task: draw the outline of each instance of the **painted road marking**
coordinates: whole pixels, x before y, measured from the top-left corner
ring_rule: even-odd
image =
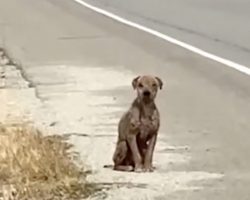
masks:
[[[245,74],[250,75],[250,68],[249,68],[245,66],[229,60],[215,55],[198,48],[169,36],[157,31],[152,29],[136,23],[128,20],[105,10],[92,5],[81,0],[73,0],[76,2],[87,8],[92,10],[107,17],[111,18],[121,23],[132,27],[148,33],[162,39],[171,43],[177,45],[193,52],[202,56],[210,59],[225,65],[241,72]]]

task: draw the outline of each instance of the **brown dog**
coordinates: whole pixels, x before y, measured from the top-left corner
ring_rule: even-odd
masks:
[[[138,172],[145,171],[153,171],[152,161],[153,153],[156,142],[158,131],[160,124],[160,118],[158,110],[154,102],[159,87],[161,89],[163,84],[160,78],[152,76],[138,76],[132,81],[133,88],[137,90],[137,97],[132,104],[130,108],[122,117],[119,123],[118,130],[118,139],[114,155],[113,156],[114,166],[114,170],[127,171],[134,171]]]

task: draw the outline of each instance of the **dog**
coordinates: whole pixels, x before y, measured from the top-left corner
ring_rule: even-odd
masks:
[[[118,139],[116,145],[115,151],[113,157],[114,166],[113,167],[114,170],[123,171],[148,172],[152,172],[154,169],[152,163],[153,154],[157,138],[158,132],[160,125],[160,117],[159,112],[155,104],[155,98],[156,98],[158,89],[162,89],[163,83],[161,79],[157,77],[148,75],[142,75],[144,76],[139,76],[133,79],[132,84],[133,88],[137,91],[137,97],[133,102],[130,108],[121,118],[119,122],[118,129]]]

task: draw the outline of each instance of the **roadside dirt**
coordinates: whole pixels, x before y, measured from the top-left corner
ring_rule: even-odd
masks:
[[[36,200],[57,199],[80,199],[85,198],[100,190],[98,186],[87,182],[86,177],[88,173],[84,168],[84,164],[79,159],[79,155],[72,149],[73,145],[68,142],[68,137],[55,134],[47,129],[42,131],[36,128],[38,126],[42,127],[42,125],[36,125],[32,118],[31,110],[40,104],[34,96],[34,89],[28,87],[28,83],[23,79],[21,74],[17,67],[13,65],[2,49],[0,49],[0,102],[1,106],[0,119],[0,185],[0,199],[5,200],[13,200],[32,199]]]
[[[88,197],[88,199],[128,200],[137,199],[154,199],[158,197],[169,195],[178,191],[187,191],[202,190],[202,186],[201,182],[205,180],[207,182],[220,179],[223,175],[204,171],[195,171],[175,170],[175,166],[183,166],[190,162],[191,158],[188,152],[189,147],[176,146],[166,142],[166,133],[160,132],[155,152],[154,163],[156,169],[154,173],[142,173],[144,174],[118,172],[108,169],[104,169],[102,165],[112,164],[112,156],[115,145],[117,134],[117,124],[120,116],[129,105],[134,97],[131,91],[131,81],[136,75],[125,69],[121,66],[98,66],[44,65],[25,68],[25,74],[28,78],[30,83],[22,77],[23,72],[11,65],[5,65],[0,67],[4,74],[4,85],[0,91],[0,103],[4,108],[0,115],[0,121],[9,124],[15,123],[21,119],[25,122],[30,123],[47,135],[57,133],[62,136],[67,136],[69,143],[73,144],[72,150],[79,153],[79,158],[84,164],[85,170],[93,172],[86,176],[86,181],[94,185],[99,189],[95,194]]]

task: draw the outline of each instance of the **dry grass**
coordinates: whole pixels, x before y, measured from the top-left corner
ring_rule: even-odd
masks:
[[[85,182],[86,174],[82,168],[74,161],[75,154],[70,151],[72,146],[62,137],[58,136],[43,136],[43,134],[36,129],[26,124],[11,124],[7,125],[0,124],[0,186],[2,186],[1,191],[0,199],[16,199],[20,200],[25,199],[29,200],[66,199],[80,199],[88,196],[95,189]]]

